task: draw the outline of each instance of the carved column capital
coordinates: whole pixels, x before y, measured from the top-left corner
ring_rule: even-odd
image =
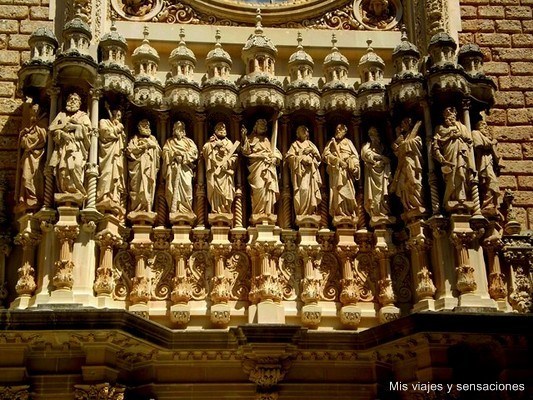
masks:
[[[63,243],[67,242],[71,247],[77,238],[79,234],[79,225],[55,225],[54,231],[59,241]]]
[[[130,250],[133,254],[136,259],[142,259],[146,260],[152,255],[153,249],[153,245],[151,242],[135,243],[131,242],[133,243],[130,243]]]
[[[175,257],[185,258],[185,259],[189,257],[193,250],[193,245],[190,243],[171,243],[170,246],[170,253]]]

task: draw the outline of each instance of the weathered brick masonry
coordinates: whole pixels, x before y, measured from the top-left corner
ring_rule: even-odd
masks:
[[[533,225],[533,31],[532,0],[461,0],[462,30],[460,37],[460,43],[475,42],[481,47],[485,55],[485,72],[492,76],[498,88],[495,107],[492,111],[489,119],[494,134],[499,141],[499,150],[503,159],[500,183],[502,190],[511,188],[515,193],[515,203],[518,216],[524,227],[531,229]]]
[[[52,28],[52,23],[49,19],[49,0],[0,0],[0,174],[6,175],[10,181],[14,181],[14,171],[16,167],[16,151],[18,133],[21,128],[21,109],[22,99],[16,93],[17,73],[22,62],[28,59],[29,55],[28,39],[33,31],[39,26],[47,25]]]

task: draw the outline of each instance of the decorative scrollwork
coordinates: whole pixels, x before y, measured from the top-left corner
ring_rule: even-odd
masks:
[[[235,252],[226,260],[226,270],[230,275],[231,300],[236,300],[247,301],[250,290],[250,261],[246,253],[242,252]]]
[[[355,267],[354,273],[354,277],[360,289],[360,301],[365,302],[370,302],[374,301],[374,294],[376,290],[374,282],[377,282],[377,277],[376,272],[378,268],[377,264],[373,258],[369,253],[360,253],[357,257],[358,262]]]
[[[165,300],[169,298],[172,286],[173,262],[172,256],[168,252],[160,251],[155,254],[151,268],[153,274],[151,280],[151,288],[152,292],[151,295],[153,299],[160,300]]]
[[[283,296],[283,300],[294,300],[298,297],[299,288],[298,281],[299,283],[302,269],[301,260],[297,257],[297,253],[294,251],[285,251],[280,258],[280,273],[279,278],[282,288]]]
[[[132,285],[131,280],[135,273],[135,259],[131,253],[127,250],[123,250],[118,252],[114,259],[113,278],[115,282],[115,287],[113,295],[114,299],[119,300],[126,300]]]
[[[403,254],[397,254],[392,257],[391,269],[394,291],[397,297],[397,301],[401,303],[411,303],[413,295],[411,285],[412,280],[411,276],[409,259]]]
[[[188,262],[188,276],[191,282],[192,288],[191,298],[194,300],[202,300],[206,298],[208,290],[208,282],[213,274],[213,261],[211,257],[209,257],[207,252],[203,251],[198,251],[193,253]]]
[[[320,283],[320,300],[330,301],[334,301],[338,298],[340,290],[338,283],[340,279],[339,265],[337,259],[334,254],[327,252],[323,252],[319,263],[316,267],[321,276]]]

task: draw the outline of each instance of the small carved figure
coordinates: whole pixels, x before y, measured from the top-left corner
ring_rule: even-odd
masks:
[[[252,190],[252,213],[258,217],[264,215],[269,216],[274,216],[274,207],[279,197],[279,188],[277,172],[277,167],[280,163],[282,156],[276,147],[277,141],[277,120],[274,124],[272,136],[272,141],[266,137],[267,129],[267,121],[264,119],[258,119],[255,124],[251,135],[248,138],[246,128],[242,126],[241,133],[243,143],[242,148],[243,155],[247,157],[249,161],[249,170],[248,181]]]
[[[411,117],[406,117],[401,121],[400,126],[396,128],[397,137],[391,147],[398,160],[398,165],[390,189],[394,193],[398,196],[406,212],[417,210],[420,214],[425,211],[423,198],[422,185],[423,168],[422,159],[422,140],[418,133],[422,122],[420,121],[413,125]]]
[[[48,164],[53,168],[56,179],[58,193],[65,193],[86,195],[86,191],[84,186],[85,170],[90,144],[90,138],[89,134],[91,127],[91,122],[86,112],[80,110],[81,104],[81,97],[76,93],[71,93],[67,99],[65,110],[59,113],[53,121],[49,128],[54,145],[54,149]]]
[[[130,140],[126,149],[126,155],[128,159],[129,182],[130,196],[130,211],[135,212],[151,212],[154,204],[157,174],[160,166],[161,149],[156,139],[151,133],[150,124],[147,119],[143,119],[138,124],[138,133]]]
[[[432,147],[433,157],[440,163],[445,182],[444,206],[448,210],[452,210],[457,207],[467,207],[466,201],[471,200],[471,194],[469,188],[476,177],[476,170],[474,157],[472,136],[465,125],[457,120],[457,113],[455,107],[446,107],[443,112],[444,119],[443,124],[436,127]]]
[[[390,210],[388,202],[388,189],[391,176],[390,159],[384,155],[384,147],[381,141],[378,130],[374,127],[370,127],[368,133],[370,141],[363,146],[361,152],[361,158],[365,164],[364,199],[364,206],[366,211],[374,222],[386,217],[390,214]]]
[[[240,144],[238,141],[233,144],[227,137],[226,127],[224,123],[220,122],[215,125],[214,133],[209,140],[203,147],[202,152],[206,167],[207,187],[208,200],[213,213],[231,213],[231,208],[235,194],[235,189],[234,178],[237,159],[237,149]]]
[[[154,5],[154,0],[123,0],[123,9],[125,13],[132,16],[141,17],[147,14],[153,9]]]
[[[476,129],[472,131],[473,142],[474,144],[477,170],[479,175],[480,193],[482,201],[482,209],[485,211],[491,211],[495,212],[498,206],[499,190],[498,175],[500,158],[497,152],[496,147],[497,141],[493,138],[486,121],[483,119],[476,124]]]
[[[333,217],[351,217],[356,218],[356,194],[354,181],[360,179],[360,171],[359,156],[357,151],[351,140],[345,137],[348,128],[343,124],[339,124],[336,128],[335,136],[326,144],[323,156],[323,160],[327,165],[327,171],[329,176],[330,190],[330,215]]]
[[[45,158],[44,158],[47,136],[47,132],[46,128],[42,126],[43,115],[40,114],[40,108],[38,104],[33,104],[30,109],[30,121],[29,126],[21,130],[18,141],[18,147],[21,153],[19,157],[19,170],[21,174],[17,184],[15,198],[18,203],[18,207],[26,209],[38,207],[42,203],[44,192],[44,182],[43,171]]]
[[[303,215],[314,215],[322,199],[320,192],[320,188],[322,183],[319,168],[321,157],[317,148],[309,139],[309,133],[308,128],[302,125],[296,129],[297,141],[293,142],[288,151],[286,157],[291,173],[294,197],[294,208],[296,216]]]
[[[388,0],[370,0],[363,4],[362,11],[363,16],[362,21],[366,24],[373,27],[381,29],[385,28],[394,18],[391,12],[389,2]]]
[[[190,215],[194,215],[192,200],[193,200],[193,182],[195,162],[198,158],[198,149],[195,143],[191,139],[186,137],[185,124],[181,121],[176,121],[173,126],[173,137],[168,139],[163,147],[163,159],[162,176],[165,182],[165,196],[170,213],[177,213]]]
[[[99,123],[99,164],[100,174],[97,186],[97,204],[99,209],[116,211],[123,215],[123,204],[122,200],[125,194],[125,161],[123,153],[126,139],[124,130],[124,126],[121,121],[122,113],[118,108],[110,112],[110,119],[102,119]]]

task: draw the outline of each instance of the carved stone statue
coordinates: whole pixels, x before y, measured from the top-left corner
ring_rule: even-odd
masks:
[[[122,113],[117,109],[110,112],[110,119],[102,119],[99,123],[99,164],[100,174],[97,186],[97,205],[99,209],[115,211],[120,214],[124,213],[122,200],[125,194],[125,161],[123,153],[126,139],[124,130],[124,126],[121,121]]]
[[[130,211],[135,212],[139,211],[144,212],[151,212],[153,207],[156,187],[157,174],[160,166],[161,149],[155,137],[151,135],[150,123],[147,119],[143,119],[138,124],[138,133],[130,140],[126,149],[126,154],[128,161],[130,200]]]
[[[444,123],[436,127],[432,147],[433,157],[441,164],[441,168],[445,182],[445,191],[443,203],[447,210],[452,210],[458,207],[470,207],[466,202],[472,199],[470,189],[471,183],[476,176],[476,172],[472,136],[465,125],[457,120],[457,113],[455,107],[446,107],[443,112]]]
[[[141,17],[147,14],[153,9],[155,2],[154,0],[123,0],[123,9],[126,14],[134,16]]]
[[[240,143],[239,142],[233,143],[227,137],[226,127],[224,123],[220,122],[215,125],[214,133],[209,140],[203,147],[202,152],[206,167],[207,189],[208,200],[213,213],[221,213],[230,214],[235,194],[235,189],[234,178],[237,159],[237,149]]]
[[[345,137],[348,128],[343,124],[339,124],[336,128],[335,136],[326,144],[323,156],[323,160],[327,165],[327,171],[329,176],[330,190],[330,213],[332,217],[351,217],[356,218],[356,195],[354,181],[360,179],[360,172],[359,155],[351,140]]]
[[[91,122],[86,112],[80,110],[81,104],[81,97],[76,93],[71,93],[67,99],[65,111],[59,112],[51,124],[49,128],[54,145],[54,149],[50,159],[49,164],[54,170],[54,174],[56,178],[57,190],[60,193],[79,194],[85,196],[86,192],[84,185],[85,170],[90,144],[90,136]]]
[[[274,123],[272,141],[266,137],[267,129],[267,121],[264,119],[258,119],[255,124],[251,135],[248,138],[246,128],[242,128],[241,133],[243,142],[242,151],[243,155],[247,157],[249,161],[249,172],[248,181],[251,187],[252,193],[252,212],[258,219],[262,216],[268,216],[273,217],[275,204],[279,197],[279,188],[277,172],[277,167],[280,163],[282,156],[276,147],[277,135],[277,122]]]
[[[18,141],[19,155],[19,170],[21,174],[17,185],[15,198],[18,204],[17,208],[22,209],[35,208],[41,205],[44,194],[44,178],[43,174],[45,157],[44,158],[47,135],[47,128],[42,126],[43,115],[40,114],[40,108],[38,104],[33,104],[30,109],[30,121],[29,126],[21,130]]]
[[[306,126],[299,126],[296,131],[297,139],[290,147],[285,156],[289,166],[291,174],[294,196],[294,208],[296,216],[305,215],[311,215],[316,214],[317,208],[321,201],[320,189],[322,182],[319,170],[321,156],[317,148],[309,139],[309,132]]]
[[[400,126],[396,128],[397,136],[391,147],[398,160],[398,164],[390,190],[398,196],[404,208],[405,213],[416,210],[418,214],[425,212],[422,187],[423,168],[422,145],[422,140],[418,133],[421,125],[421,121],[417,122],[413,127],[412,118],[406,117],[401,121]]]
[[[388,189],[391,176],[390,159],[384,155],[384,147],[381,141],[378,130],[374,127],[370,127],[368,133],[370,141],[363,146],[361,152],[361,158],[365,164],[364,181],[364,207],[371,218],[371,222],[377,222],[389,216],[390,210],[388,200]]]
[[[198,149],[195,143],[191,139],[186,137],[185,124],[181,121],[176,121],[173,126],[173,137],[168,139],[164,145],[163,150],[163,159],[162,176],[165,182],[165,196],[170,213],[177,213],[189,215],[194,215],[192,200],[193,200],[193,182],[195,162],[198,158]]]
[[[363,15],[362,20],[365,24],[378,28],[384,28],[390,23],[391,23],[394,17],[391,13],[388,0],[370,0],[365,3],[363,3],[362,10]]]
[[[498,205],[498,200],[500,192],[497,174],[499,170],[499,164],[500,158],[497,152],[496,147],[497,141],[493,138],[486,121],[482,119],[476,125],[476,129],[472,131],[473,140],[475,151],[476,161],[476,165],[479,176],[480,191],[482,206],[482,210],[496,212]]]

